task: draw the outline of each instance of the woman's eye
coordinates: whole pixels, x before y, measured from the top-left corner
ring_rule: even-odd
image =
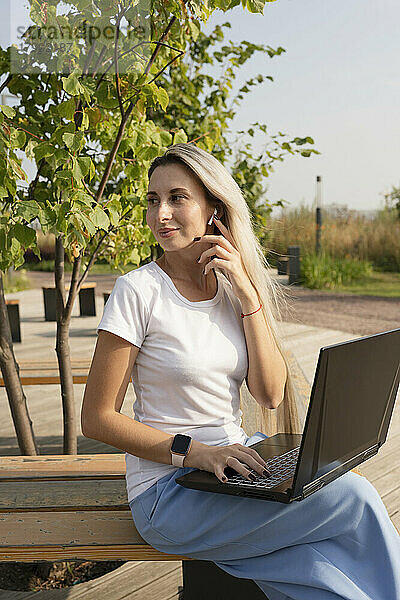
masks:
[[[176,199],[183,199],[186,197],[184,196],[175,194],[171,196],[171,198]],[[156,201],[157,199],[153,197],[149,197],[148,196],[147,201],[149,204],[153,204],[153,201]]]

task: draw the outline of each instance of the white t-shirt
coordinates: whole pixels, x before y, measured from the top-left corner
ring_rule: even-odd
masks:
[[[104,329],[121,337],[140,348],[132,373],[132,378],[136,399],[133,406],[135,420],[171,434],[181,433],[190,435],[194,439],[210,445],[245,444],[248,436],[241,426],[240,388],[248,370],[248,357],[241,313],[241,305],[226,277],[216,270],[218,289],[213,299],[195,302],[189,301],[177,289],[172,280],[156,262],[152,261],[117,278],[97,330]],[[175,466],[151,461],[125,453],[128,502],[143,492],[166,474],[178,470]]]

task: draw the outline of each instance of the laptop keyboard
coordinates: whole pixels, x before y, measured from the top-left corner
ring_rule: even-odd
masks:
[[[270,459],[266,461],[266,468],[271,474],[271,476],[267,477],[261,475],[257,472],[253,470],[250,471],[258,478],[254,481],[249,480],[239,473],[227,479],[229,480],[223,485],[237,485],[262,489],[269,489],[274,487],[280,483],[293,476],[296,467],[300,446],[299,446],[283,454]]]

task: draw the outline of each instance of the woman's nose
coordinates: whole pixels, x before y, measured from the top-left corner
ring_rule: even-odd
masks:
[[[158,213],[158,217],[161,221],[161,218],[171,216],[172,212],[172,210],[168,203],[166,202],[159,204]]]

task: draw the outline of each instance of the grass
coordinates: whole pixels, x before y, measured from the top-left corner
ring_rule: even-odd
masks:
[[[387,297],[400,297],[400,273],[373,271],[370,275],[366,276],[364,280],[360,282],[355,282],[348,284],[336,286],[335,291],[337,292],[361,295],[365,295]]]
[[[119,269],[115,269],[110,266],[111,265],[98,263],[93,265],[90,270],[88,274],[120,274],[125,273],[134,269],[138,266],[133,264],[124,265],[126,266],[121,265],[122,273]],[[43,260],[39,263],[25,263],[24,268],[29,271],[37,271],[54,272],[54,260]],[[65,272],[72,272],[72,264],[65,262]],[[80,271],[81,275],[84,272],[84,268],[82,266]]]

